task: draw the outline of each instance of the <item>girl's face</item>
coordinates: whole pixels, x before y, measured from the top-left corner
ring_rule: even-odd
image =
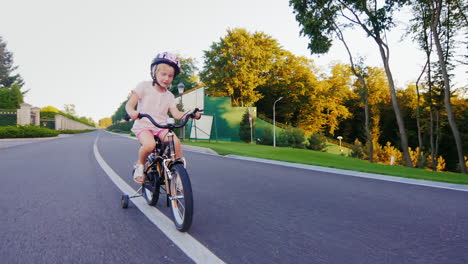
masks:
[[[157,80],[161,87],[166,88],[171,84],[174,78],[174,68],[166,64],[160,63],[156,68],[156,76]]]

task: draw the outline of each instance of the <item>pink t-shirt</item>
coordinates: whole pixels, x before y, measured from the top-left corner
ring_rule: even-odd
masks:
[[[156,122],[160,124],[165,124],[168,117],[168,112],[171,107],[176,107],[175,98],[173,94],[169,91],[161,92],[154,88],[151,81],[145,81],[138,84],[132,92],[138,95],[139,99],[138,101],[137,110],[139,113],[143,113],[151,115]],[[152,124],[147,118],[143,118],[135,120],[132,130],[133,134],[137,134],[141,131],[146,129],[150,129],[154,131],[160,130]]]

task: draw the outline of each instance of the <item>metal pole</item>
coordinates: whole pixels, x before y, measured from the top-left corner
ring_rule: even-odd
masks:
[[[337,139],[339,139],[339,141],[340,151],[343,152],[341,141],[343,138],[342,136],[338,136]]]
[[[180,97],[180,111],[184,112],[183,107],[183,102],[182,98],[185,87],[185,86],[183,82],[180,82],[177,86]],[[180,128],[180,141],[183,142],[185,137],[185,127],[181,127],[183,128]]]
[[[282,99],[284,98],[282,97],[280,97],[274,102],[273,107],[273,147],[276,147],[276,131],[275,133],[276,128],[275,113],[275,107],[276,103]]]

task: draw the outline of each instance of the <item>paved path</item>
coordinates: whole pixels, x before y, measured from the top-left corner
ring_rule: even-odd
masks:
[[[422,263],[464,264],[468,262],[468,211],[466,207],[468,192],[463,191],[359,177],[317,169],[291,167],[286,164],[269,163],[185,150],[195,201],[194,221],[189,233],[181,236],[193,238],[221,261],[228,263]],[[134,201],[126,211],[120,208],[121,190],[112,182],[95,157],[95,149],[120,180],[133,189],[138,188],[130,176],[138,145],[134,140],[100,131],[96,131],[52,140],[39,140],[34,143],[5,147],[0,150],[0,258],[3,263],[194,263],[196,259],[191,252],[168,235],[161,221],[155,221],[151,215],[142,214]],[[171,216],[169,210],[161,201],[155,208],[141,204],[144,208],[167,217]]]

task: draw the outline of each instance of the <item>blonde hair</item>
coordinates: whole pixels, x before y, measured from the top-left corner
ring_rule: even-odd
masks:
[[[174,70],[174,74],[175,73],[175,69],[171,66],[167,64],[163,63],[160,63],[154,66],[157,66],[155,67],[153,73],[155,77],[157,73],[164,67],[168,68],[166,67],[168,67]]]

